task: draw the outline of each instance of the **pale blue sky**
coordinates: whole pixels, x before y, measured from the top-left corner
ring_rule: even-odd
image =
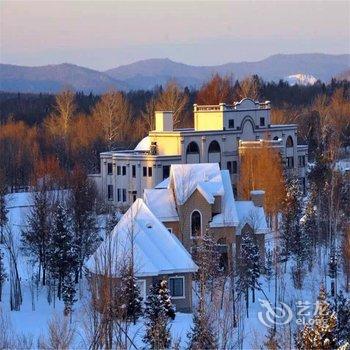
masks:
[[[50,1],[1,1],[1,62],[25,65],[41,65],[68,62],[102,70],[142,59],[164,57],[189,64],[202,65],[212,65],[245,60],[259,60],[276,53],[302,53],[319,52],[336,54],[350,53],[350,1],[235,1],[227,2],[209,1],[203,2],[165,1],[161,2],[73,1],[60,2]]]

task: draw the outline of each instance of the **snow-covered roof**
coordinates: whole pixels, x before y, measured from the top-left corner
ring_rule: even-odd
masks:
[[[157,185],[154,187],[157,189],[163,189],[168,188],[169,182],[169,177],[165,179]]]
[[[134,149],[136,151],[148,151],[150,150],[151,140],[149,136],[146,136],[140,141]]]
[[[142,199],[137,199],[121,219],[115,227],[108,238],[102,243],[92,257],[88,260],[87,267],[92,271],[96,273],[101,273],[101,270],[116,276],[119,274],[118,267],[122,266],[130,255],[132,246],[131,241],[133,241],[135,274],[137,277],[148,276],[154,276],[172,273],[177,273],[196,272],[198,268],[187,251],[183,246],[176,236],[169,232],[165,226],[157,219]],[[105,265],[106,260],[112,262],[114,269],[106,269]]]
[[[167,222],[178,221],[179,219],[176,209],[175,201],[173,195],[173,191],[170,189],[165,189],[144,189],[144,200],[146,204],[152,212],[157,218],[163,222]]]
[[[210,224],[210,227],[221,227],[234,226],[238,226],[239,222],[239,219],[237,214],[236,205],[237,202],[235,201],[232,188],[230,176],[228,170],[221,170],[221,174],[222,182],[224,190],[224,194],[222,198],[222,210],[220,214],[214,215]]]
[[[177,203],[181,205],[185,203],[186,201],[197,188],[207,201],[212,205],[214,196],[224,195],[224,190],[219,165],[216,163],[202,163],[200,164],[175,164],[171,165],[169,187],[173,186]]]
[[[236,201],[236,206],[239,220],[241,229],[247,223],[258,233],[266,233],[269,231],[264,210],[263,207],[255,206],[252,201]]]

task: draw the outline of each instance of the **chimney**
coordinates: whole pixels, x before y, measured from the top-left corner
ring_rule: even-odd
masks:
[[[156,111],[155,114],[155,121],[156,131],[173,131],[173,112],[171,111]]]
[[[253,201],[254,205],[254,206],[261,207],[262,207],[264,203],[265,191],[261,190],[252,190],[250,193],[251,201]]]

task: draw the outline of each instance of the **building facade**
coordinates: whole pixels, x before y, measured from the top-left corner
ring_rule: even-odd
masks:
[[[144,189],[152,188],[170,175],[170,164],[219,163],[221,169],[228,169],[234,190],[238,179],[239,167],[239,154],[241,147],[255,147],[263,142],[267,142],[272,146],[278,148],[280,152],[288,173],[299,178],[304,192],[306,187],[307,146],[297,144],[297,124],[279,125],[272,125],[270,117],[271,108],[269,100],[262,103],[248,99],[244,99],[231,105],[223,104],[207,106],[194,105],[194,128],[184,129],[173,129],[173,113],[164,111],[155,113],[156,128],[136,146],[135,150],[115,151],[101,153],[101,173],[90,175],[95,181],[102,197],[106,200],[116,205],[128,207],[138,198],[142,197]]]

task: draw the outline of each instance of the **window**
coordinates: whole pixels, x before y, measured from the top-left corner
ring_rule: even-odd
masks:
[[[163,180],[169,177],[170,175],[170,166],[168,165],[164,166],[163,167]]]
[[[151,177],[152,177],[152,167],[148,167],[148,176]]]
[[[176,298],[183,298],[185,297],[184,292],[184,277],[182,276],[180,277],[170,277],[169,280],[169,288],[171,297]]]
[[[287,157],[287,168],[294,168],[294,157]]]
[[[298,157],[299,161],[299,167],[305,167],[305,156],[300,156]]]
[[[107,188],[108,195],[108,199],[109,201],[113,201],[113,185],[108,185]]]
[[[286,147],[288,148],[293,147],[293,140],[291,136],[288,136],[286,143]]]
[[[117,175],[121,175],[121,167],[119,166],[117,166]]]
[[[172,233],[172,228],[166,227],[169,232]]]
[[[237,161],[233,161],[232,164],[232,174],[237,174]]]
[[[107,166],[107,174],[109,175],[113,174],[113,164],[112,163],[108,163]]]
[[[260,126],[265,126],[265,118],[264,117],[260,117]]]
[[[122,192],[123,202],[126,202],[126,189],[122,189]]]
[[[234,119],[229,119],[229,128],[233,129],[234,127]]]
[[[143,177],[146,177],[147,175],[147,167],[143,167]]]
[[[191,217],[191,236],[194,237],[201,235],[202,231],[201,224],[201,215],[199,211],[196,210],[192,212]]]
[[[137,198],[137,194],[133,193],[132,198],[133,198],[133,202],[135,202]]]
[[[126,174],[126,166],[122,166],[122,175],[125,176]]]
[[[228,161],[227,164],[227,168],[230,174],[232,174],[232,165],[231,161]]]
[[[134,165],[132,165],[132,177],[135,178],[136,176],[136,166]]]
[[[187,146],[187,150],[186,153],[189,154],[193,154],[198,153],[199,155],[199,148],[196,142],[192,142]]]
[[[117,201],[120,202],[121,202],[121,190],[119,187],[117,190]]]

